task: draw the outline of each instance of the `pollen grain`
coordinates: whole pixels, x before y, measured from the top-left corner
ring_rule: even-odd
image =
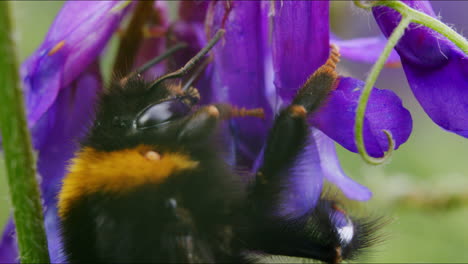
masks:
[[[55,54],[64,47],[65,43],[65,41],[63,40],[58,43],[49,51],[48,56],[51,56]]]
[[[307,110],[301,105],[291,105],[290,108],[290,110],[292,117],[305,117],[307,114]]]

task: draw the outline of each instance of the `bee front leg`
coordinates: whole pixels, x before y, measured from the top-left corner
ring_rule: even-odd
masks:
[[[225,120],[233,118],[250,116],[254,117],[263,118],[264,114],[263,109],[258,108],[254,109],[237,108],[228,104],[215,104],[202,107],[190,116],[181,130],[178,137],[179,141],[183,141],[198,140],[206,138],[210,136],[217,126],[219,120]]]

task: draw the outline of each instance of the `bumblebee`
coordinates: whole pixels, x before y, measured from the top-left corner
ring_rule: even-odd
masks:
[[[59,195],[58,207],[65,253],[70,263],[115,263],[122,262],[205,263],[222,262],[249,263],[255,261],[255,256],[283,255],[313,259],[333,263],[352,258],[372,240],[375,223],[349,216],[333,199],[320,198],[316,206],[298,217],[292,217],[281,201],[296,194],[287,192],[288,174],[307,150],[307,140],[309,133],[308,116],[319,108],[333,89],[337,78],[335,67],[339,54],[334,48],[327,62],[308,79],[289,106],[279,112],[270,131],[259,168],[252,182],[244,183],[222,159],[215,138],[217,127],[223,120],[245,116],[261,116],[261,111],[240,109],[227,104],[196,106],[201,96],[194,87],[183,88],[169,81],[174,78],[180,78],[206,55],[224,33],[221,29],[204,49],[178,71],[167,74],[152,82],[144,81],[137,72],[113,84],[100,98],[94,122],[71,163]]]

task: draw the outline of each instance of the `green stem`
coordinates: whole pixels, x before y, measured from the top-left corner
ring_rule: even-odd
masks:
[[[48,263],[49,259],[47,243],[43,222],[43,217],[39,190],[35,175],[35,165],[29,132],[25,117],[23,99],[20,87],[16,61],[15,44],[13,40],[12,24],[10,16],[10,1],[0,1],[0,123],[10,196],[13,207],[13,212],[16,228],[17,238],[20,254],[20,262],[25,263]]]
[[[383,130],[389,141],[389,149],[382,158],[374,158],[369,156],[365,148],[364,141],[363,132],[365,112],[370,94],[378,77],[386,62],[388,57],[395,46],[404,33],[412,18],[405,17],[404,16],[399,25],[395,28],[388,41],[382,53],[377,61],[372,68],[370,73],[367,78],[366,82],[359,100],[356,116],[355,130],[356,144],[359,152],[365,161],[371,164],[376,165],[383,163],[391,154],[394,148],[394,142],[389,131]]]
[[[400,13],[404,17],[410,18],[412,22],[420,24],[432,29],[446,37],[458,47],[466,54],[468,54],[468,42],[466,38],[459,34],[454,30],[442,22],[422,12],[416,10],[410,7],[404,3],[399,1],[390,1],[380,1],[375,4],[377,5],[386,6],[391,8],[395,10]]]

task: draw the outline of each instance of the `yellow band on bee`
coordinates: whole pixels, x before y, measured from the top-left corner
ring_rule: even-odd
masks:
[[[198,162],[191,160],[187,155],[179,153],[164,153],[156,159],[147,157],[155,157],[156,151],[150,146],[141,145],[135,148],[109,152],[98,151],[92,148],[86,147],[81,150],[72,161],[69,168],[69,172],[64,179],[62,188],[59,194],[58,201],[59,216],[63,218],[69,210],[74,202],[87,195],[99,192],[120,193],[132,190],[137,187],[145,184],[160,183],[173,174],[179,171],[197,168]]]

